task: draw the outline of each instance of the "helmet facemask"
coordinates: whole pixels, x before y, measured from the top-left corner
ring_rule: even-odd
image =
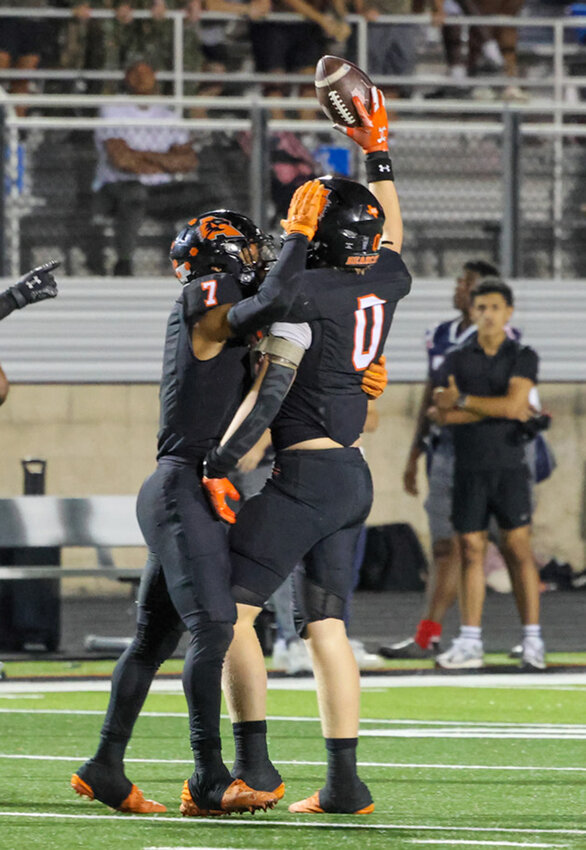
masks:
[[[171,247],[170,257],[177,277],[184,284],[215,270],[231,274],[249,294],[257,289],[276,258],[271,237],[263,233],[248,217],[226,210],[216,210],[204,214],[192,220],[177,236]]]

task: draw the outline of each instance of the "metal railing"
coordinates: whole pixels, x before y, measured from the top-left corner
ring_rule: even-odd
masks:
[[[586,218],[571,217],[565,207],[568,183],[582,178],[567,174],[567,145],[580,145],[586,136],[586,103],[567,102],[564,96],[569,86],[586,85],[586,78],[566,74],[566,58],[576,53],[577,44],[566,44],[564,33],[586,25],[580,18],[516,18],[485,16],[447,19],[455,25],[494,24],[550,30],[551,75],[546,78],[523,78],[523,85],[537,95],[527,103],[452,99],[430,100],[414,97],[391,102],[397,117],[392,126],[397,162],[398,183],[407,231],[418,251],[441,250],[441,237],[426,240],[426,227],[451,223],[454,239],[459,229],[476,221],[485,228],[484,241],[476,239],[480,251],[498,261],[507,276],[535,276],[535,272],[522,267],[524,232],[536,224],[548,231],[548,243],[552,261],[545,274],[554,278],[575,277],[581,260],[573,260],[567,271],[568,227],[582,231]],[[249,208],[243,210],[266,228],[270,210],[270,138],[275,133],[313,134],[337,147],[349,146],[353,157],[352,176],[363,177],[355,148],[332,130],[326,120],[274,119],[271,109],[306,110],[309,105],[318,109],[314,98],[295,97],[268,98],[261,95],[264,82],[296,84],[308,81],[304,75],[223,74],[221,80],[241,84],[245,92],[239,97],[184,97],[184,82],[217,79],[217,75],[185,73],[182,62],[183,12],[168,12],[174,36],[174,68],[157,76],[173,81],[173,95],[135,98],[113,95],[33,94],[0,94],[0,122],[4,117],[4,128],[0,127],[0,163],[5,163],[5,194],[0,193],[0,217],[3,222],[4,246],[0,243],[0,273],[16,274],[23,266],[23,226],[33,233],[35,216],[42,220],[51,206],[51,197],[38,189],[26,155],[32,140],[64,133],[88,134],[98,128],[122,123],[94,117],[96,109],[106,104],[139,102],[143,104],[163,103],[174,108],[176,117],[165,123],[187,129],[196,141],[207,134],[251,134],[251,152],[245,166]],[[484,179],[474,207],[461,204],[467,193],[452,149],[461,138],[478,147],[488,138],[499,157],[498,166]],[[0,78],[120,79],[123,71],[41,70],[34,72],[1,71]],[[418,164],[411,161],[413,139],[423,148],[421,156],[437,160],[443,144],[446,162],[441,182],[437,173],[430,173],[424,186]],[[377,83],[417,88],[450,81],[441,73],[394,77],[374,77]],[[360,16],[348,17],[357,30],[358,63],[367,68],[368,23]],[[540,173],[529,179],[523,174],[525,151],[539,144],[546,162]],[[0,9],[0,17],[9,14],[70,18],[70,11],[50,9]],[[428,15],[380,17],[380,23],[430,25]],[[502,87],[512,79],[498,75],[465,80],[465,85],[489,84]],[[453,198],[453,209],[437,210],[438,182],[442,193]],[[539,195],[539,204],[524,200],[526,184]],[[206,109],[206,119],[183,117],[192,109]],[[203,18],[233,20],[233,16],[205,13]],[[13,107],[30,106],[30,113],[20,118]],[[268,19],[298,21],[294,15],[273,15]],[[112,12],[95,11],[96,19],[112,17]],[[442,259],[436,271],[441,275],[448,272]],[[136,19],[149,17],[149,12],[135,12]],[[52,115],[56,109],[70,114]]]

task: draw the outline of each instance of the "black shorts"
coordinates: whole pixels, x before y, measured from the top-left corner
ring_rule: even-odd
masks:
[[[137,512],[139,523],[149,549],[155,554],[161,565],[170,599],[187,628],[202,622],[235,622],[236,610],[230,587],[230,563],[225,526],[212,515],[197,470],[192,466],[178,462],[161,460],[157,469],[144,483],[138,495]]]
[[[22,18],[11,18],[0,18],[0,52],[10,53],[13,61],[22,56],[35,55],[40,55],[43,48],[43,39],[44,27],[43,22]]]
[[[474,471],[456,468],[454,475],[454,482],[452,508],[452,522],[456,531],[461,534],[487,530],[491,515],[495,517],[500,528],[509,530],[529,524],[531,520],[531,499],[529,470],[525,464],[518,467],[496,470]]]
[[[237,524],[230,529],[230,545],[233,573],[234,594],[237,601],[261,605],[294,569],[295,565],[304,560],[306,577],[329,593],[345,599],[353,585],[353,560],[360,530],[368,515],[372,501],[372,482],[369,469],[359,449],[348,448],[316,451],[285,451],[278,453],[273,473],[260,494],[246,502],[239,513]]]
[[[287,24],[261,22],[251,24],[250,35],[255,67],[256,72],[268,73],[280,69],[292,72],[315,66],[320,58],[326,51],[326,38],[321,28],[316,24],[311,23]]]

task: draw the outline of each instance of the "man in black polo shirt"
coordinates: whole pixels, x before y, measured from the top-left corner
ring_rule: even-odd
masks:
[[[523,629],[521,666],[526,669],[545,669],[545,651],[539,624],[539,580],[530,544],[531,503],[529,474],[521,436],[521,423],[532,417],[530,394],[537,381],[538,357],[534,350],[508,337],[505,330],[513,312],[513,295],[509,286],[496,278],[485,278],[471,293],[474,317],[478,330],[461,345],[448,354],[442,368],[442,385],[434,393],[435,406],[430,411],[431,418],[440,424],[454,425],[455,469],[452,509],[452,520],[460,540],[462,557],[460,634],[449,649],[436,658],[437,665],[446,669],[483,667],[481,622],[485,591],[483,565],[489,518],[495,516],[501,532],[503,554],[510,572]]]

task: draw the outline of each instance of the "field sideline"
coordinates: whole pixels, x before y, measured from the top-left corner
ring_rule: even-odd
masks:
[[[31,678],[23,677],[28,665],[7,665],[8,679],[0,683],[0,850],[27,848],[106,850],[122,847],[126,850],[311,850],[436,847],[441,848],[586,848],[586,672],[552,672],[545,675],[412,675],[363,677],[361,739],[358,753],[361,774],[373,792],[377,810],[370,817],[289,815],[286,804],[309,794],[323,783],[325,760],[312,678],[269,680],[270,751],[287,784],[286,798],[270,813],[218,819],[183,819],[177,810],[182,782],[191,771],[185,704],[179,679],[161,677],[154,683],[127,754],[127,773],[148,795],[167,805],[168,813],[156,816],[121,815],[98,803],[76,797],[69,787],[69,776],[94,749],[110,689],[101,662],[93,662],[103,677],[76,681],[36,669]],[[224,756],[230,764],[233,754],[229,720],[223,716]]]

